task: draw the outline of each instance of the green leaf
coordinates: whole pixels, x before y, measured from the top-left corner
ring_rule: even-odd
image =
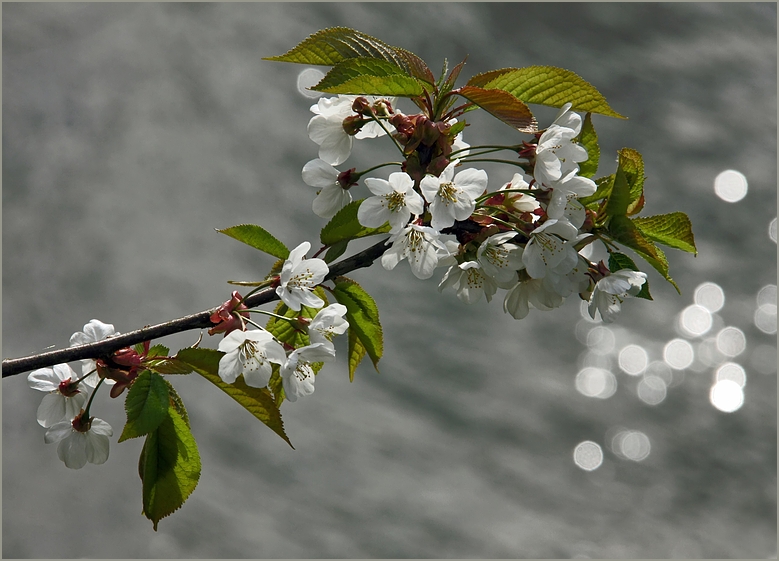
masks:
[[[589,178],[593,177],[597,171],[599,163],[600,152],[597,134],[592,124],[592,115],[589,111],[585,117],[578,139],[578,143],[586,149],[588,154],[588,160],[579,164],[579,175]]]
[[[187,348],[180,351],[176,357],[188,364],[199,374],[223,391],[292,446],[284,430],[280,412],[267,388],[260,389],[247,386],[240,375],[234,384],[227,384],[221,380],[218,374],[219,361],[224,353],[213,349]]]
[[[281,242],[265,230],[259,226],[250,224],[244,224],[224,229],[217,229],[217,232],[225,234],[254,248],[281,259],[287,259],[290,253],[288,248]]]
[[[348,333],[348,362],[350,382],[353,382],[355,372],[357,367],[364,357],[366,353],[366,348],[361,342],[354,329],[350,329]]]
[[[649,263],[654,268],[669,282],[673,285],[680,294],[682,294],[678,286],[669,275],[669,269],[667,259],[661,249],[656,246],[640,232],[631,219],[623,215],[613,216],[609,224],[609,232],[614,240],[630,248]]]
[[[615,178],[615,174],[610,174],[612,175],[602,177],[595,180],[596,186],[596,191],[593,195],[586,197],[579,198],[579,202],[585,206],[592,208],[593,203],[594,203],[609,196],[612,190]]]
[[[147,354],[147,358],[149,359],[160,356],[164,357],[168,355],[169,351],[169,348],[163,345],[159,344],[157,345],[151,346]]]
[[[131,386],[125,399],[125,408],[127,421],[118,442],[145,435],[156,429],[167,416],[169,401],[168,387],[164,379],[158,374],[145,370],[140,373]]]
[[[295,348],[299,348],[310,344],[309,336],[305,330],[296,329],[296,326],[291,322],[270,316],[266,324],[266,329],[278,340]],[[274,311],[275,314],[293,319],[300,317],[311,319],[315,317],[320,308],[314,308],[302,305],[300,311],[295,311],[286,306],[283,302],[280,302]],[[314,289],[314,294],[323,300],[326,307],[328,299],[323,287],[319,286]]]
[[[139,464],[139,471],[142,482],[143,514],[153,522],[153,527],[156,532],[159,520],[178,510],[196,487],[201,473],[201,463],[196,443],[188,425],[174,407],[170,407],[164,419],[157,429],[148,434],[143,447]]]
[[[333,66],[346,60],[358,58],[369,58],[380,59],[400,67],[409,75],[433,84],[435,79],[426,64],[416,55],[404,49],[391,46],[371,36],[347,27],[336,27],[325,29],[314,33],[285,54],[272,57],[265,57],[264,60],[316,65]]]
[[[349,323],[350,337],[352,330],[359,340],[378,371],[377,364],[383,353],[383,336],[377,307],[372,297],[356,282],[345,277],[338,277],[334,279],[335,285],[333,293],[337,300],[347,308],[346,318]]]
[[[566,103],[571,102],[573,111],[596,113],[619,118],[625,118],[610,107],[600,92],[593,86],[571,71],[551,66],[532,66],[523,68],[507,68],[476,75],[469,80],[468,85],[489,89],[500,89],[508,92],[526,103],[538,104],[560,108]]]
[[[192,372],[192,368],[185,363],[174,358],[163,360],[153,360],[147,363],[146,367],[151,370],[160,374],[164,374],[168,375],[173,374],[188,374]]]
[[[639,271],[638,268],[630,257],[622,253],[616,252],[610,252],[609,257],[608,268],[612,273],[622,269],[627,269],[635,271]],[[649,283],[647,279],[645,281],[636,297],[651,300],[653,300],[649,292]]]
[[[418,80],[406,74],[403,69],[392,63],[377,59],[358,58],[346,60],[334,66],[317,85],[313,86],[311,90],[334,94],[346,94],[415,97],[423,94],[423,88]]]
[[[336,259],[345,253],[348,246],[348,240],[343,240],[338,242],[337,242],[330,247],[325,254],[324,259],[325,263],[332,263]]]
[[[645,181],[643,160],[641,154],[636,150],[629,148],[624,148],[618,151],[619,157],[618,164],[625,174],[626,179],[629,186],[629,201],[626,213],[629,215],[637,214],[642,209],[644,204],[643,191],[644,180]]]
[[[644,236],[656,242],[697,255],[693,232],[689,217],[684,212],[675,212],[667,214],[645,217],[638,217],[631,220]]]
[[[359,207],[364,199],[353,201],[344,207],[322,228],[320,235],[320,239],[323,245],[332,246],[343,241],[347,241],[373,235],[388,233],[391,228],[388,223],[378,228],[370,228],[362,226],[359,222],[357,215]]]
[[[525,103],[509,93],[497,88],[483,88],[466,85],[453,92],[474,103],[500,120],[522,132],[533,133],[537,131],[537,122]]]
[[[189,428],[190,424],[187,412],[182,400],[175,390],[171,383],[168,380],[164,380],[167,386],[171,405],[182,418]]]
[[[630,187],[628,183],[626,175],[621,166],[618,166],[615,176],[615,179],[608,200],[605,211],[607,216],[613,217],[626,215],[630,199]]]

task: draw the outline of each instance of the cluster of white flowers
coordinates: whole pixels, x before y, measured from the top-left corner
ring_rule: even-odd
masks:
[[[452,286],[462,301],[472,303],[484,296],[489,302],[500,288],[507,290],[503,305],[504,310],[518,320],[526,317],[530,308],[549,310],[560,306],[567,296],[576,293],[589,298],[589,310],[594,319],[598,310],[605,322],[611,322],[623,299],[638,294],[646,278],[644,273],[621,269],[611,276],[599,274],[575,248],[588,234],[581,231],[587,212],[578,199],[594,194],[596,186],[592,180],[579,174],[579,163],[588,160],[587,150],[575,141],[582,129],[582,116],[572,111],[570,102],[563,107],[554,121],[539,137],[535,148],[532,175],[518,173],[498,191],[502,207],[523,218],[521,227],[496,220],[490,223],[488,214],[481,214],[476,210],[487,192],[488,177],[484,170],[467,168],[455,173],[469,152],[460,132],[457,136],[455,157],[438,177],[429,174],[422,178],[417,189],[411,176],[404,172],[391,173],[387,179],[365,178],[364,183],[373,196],[366,198],[358,209],[358,220],[363,226],[375,228],[389,222],[391,248],[382,256],[381,263],[388,271],[407,258],[413,274],[420,279],[430,278],[437,267],[449,266],[439,286],[439,290]],[[321,189],[313,205],[315,214],[328,219],[353,199],[339,180],[339,171],[332,166],[345,162],[351,152],[353,139],[382,136],[386,131],[375,122],[368,123],[355,135],[348,135],[343,120],[355,116],[352,106],[355,96],[342,96],[321,100],[310,109],[316,114],[309,123],[309,137],[320,145],[319,159],[307,163],[303,170],[303,179],[308,184]],[[445,238],[442,232],[456,223],[479,216],[485,234],[461,244]]]
[[[218,345],[218,349],[226,354],[220,359],[218,373],[224,383],[234,383],[241,373],[247,386],[262,388],[269,384],[274,363],[278,366],[286,399],[293,402],[314,392],[315,374],[311,363],[335,360],[335,350],[332,340],[335,335],[343,334],[350,326],[343,316],[348,312],[344,305],[337,303],[324,307],[324,302],[312,291],[323,281],[329,270],[325,262],[317,258],[303,259],[310,246],[310,242],[304,242],[291,251],[282,268],[276,293],[291,310],[300,311],[302,306],[321,308],[313,319],[299,318],[295,320],[307,331],[310,344],[300,348],[287,350],[270,332],[263,329],[230,332]]]
[[[94,360],[82,360],[82,378],[78,376],[68,364],[57,364],[52,367],[34,370],[28,376],[28,383],[31,388],[46,393],[37,411],[38,424],[47,429],[44,438],[45,443],[58,443],[57,454],[68,468],[81,469],[86,463],[103,464],[109,457],[109,438],[112,434],[112,428],[108,423],[95,417],[84,418],[84,408],[87,403],[87,398],[95,389],[99,380]],[[94,319],[85,325],[83,331],[74,333],[70,339],[71,347],[99,341],[117,334],[113,326]]]

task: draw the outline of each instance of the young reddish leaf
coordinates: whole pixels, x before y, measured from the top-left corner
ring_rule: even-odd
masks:
[[[349,332],[354,332],[378,371],[377,364],[383,353],[383,336],[377,307],[372,297],[356,282],[345,277],[338,277],[334,279],[335,285],[333,293],[337,300],[347,308],[346,318],[349,323]]]
[[[337,212],[335,216],[322,228],[320,235],[320,239],[323,245],[332,246],[343,241],[347,241],[373,235],[387,233],[391,228],[388,223],[378,228],[370,228],[362,226],[359,222],[357,215],[359,207],[364,199],[360,199],[350,203]]]
[[[636,227],[648,238],[656,242],[697,255],[697,251],[689,217],[684,212],[675,212],[667,214],[645,217],[639,217],[632,219]]]
[[[418,80],[406,74],[404,70],[395,64],[378,59],[361,58],[346,60],[335,65],[312,90],[335,94],[345,94],[391,96],[414,97],[422,95],[423,89]]]
[[[472,77],[467,85],[490,89],[500,89],[510,93],[526,103],[540,104],[559,108],[570,101],[573,111],[597,113],[618,118],[625,118],[610,107],[603,96],[596,88],[574,73],[565,69],[549,66],[532,66],[523,68],[507,68],[488,72]]]
[[[127,421],[118,442],[145,435],[156,429],[166,417],[169,404],[168,386],[162,376],[146,370],[139,374],[131,386],[125,399],[125,408]]]
[[[592,115],[589,111],[585,117],[578,139],[578,143],[586,149],[589,157],[586,161],[579,164],[579,175],[590,178],[594,176],[598,169],[600,153],[597,134],[592,124]]]
[[[500,120],[522,132],[532,133],[537,131],[537,122],[527,106],[514,96],[500,89],[492,88],[485,89],[468,85],[453,91],[463,97],[474,103]]]
[[[199,374],[223,391],[292,446],[290,441],[284,431],[281,415],[269,391],[265,388],[255,388],[247,386],[240,375],[234,384],[227,384],[221,380],[218,374],[219,361],[224,353],[213,349],[187,348],[180,350],[176,357],[187,363]]]
[[[198,484],[201,471],[201,463],[196,443],[188,425],[174,407],[169,407],[166,415],[160,426],[148,435],[143,447],[139,464],[139,471],[142,482],[143,514],[153,522],[153,527],[156,532],[159,520],[171,514],[180,508]]]
[[[289,249],[281,242],[265,230],[259,226],[250,224],[244,224],[224,229],[217,229],[216,231],[229,236],[259,250],[281,259],[286,259],[289,255]]]

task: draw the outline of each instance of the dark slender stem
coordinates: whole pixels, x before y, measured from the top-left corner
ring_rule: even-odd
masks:
[[[57,364],[92,358],[108,357],[117,350],[157,338],[185,331],[213,327],[210,317],[217,309],[216,307],[195,314],[140,329],[93,343],[14,359],[6,359],[2,361],[2,378],[8,377],[39,368],[49,367]],[[390,247],[385,245],[386,239],[333,265],[325,280],[329,280],[357,269],[368,267]],[[243,303],[251,308],[279,299],[273,287],[267,287],[247,297]]]

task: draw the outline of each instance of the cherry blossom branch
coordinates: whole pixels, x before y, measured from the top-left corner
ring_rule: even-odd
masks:
[[[150,326],[96,342],[69,348],[46,352],[14,359],[3,359],[2,364],[2,379],[31,370],[84,359],[93,358],[108,357],[117,350],[157,338],[190,330],[210,328],[214,325],[210,320],[211,315],[218,309],[214,308],[173,320]],[[368,267],[389,248],[385,239],[366,249],[333,265],[324,280],[329,280],[358,269]],[[273,287],[267,287],[244,299],[244,304],[251,308],[277,300],[278,296]]]

